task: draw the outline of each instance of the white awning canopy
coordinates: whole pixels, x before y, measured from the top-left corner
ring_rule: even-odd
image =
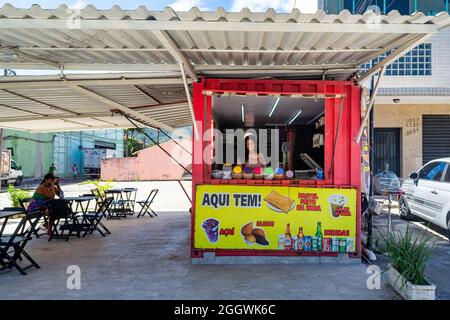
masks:
[[[322,11],[312,14],[304,14],[297,10],[287,13],[277,13],[271,9],[261,13],[255,13],[245,9],[239,12],[226,12],[220,8],[215,11],[203,12],[196,8],[186,12],[175,12],[170,7],[162,11],[150,11],[143,7],[133,10],[123,10],[116,5],[109,10],[99,10],[90,5],[80,10],[73,10],[64,5],[52,10],[45,10],[34,4],[30,9],[19,9],[7,4],[0,8],[0,64],[1,68],[44,69],[54,68],[61,71],[63,78],[44,81],[40,78],[22,80],[18,77],[3,77],[0,84],[0,125],[36,131],[51,130],[105,127],[109,125],[122,126],[126,120],[110,116],[111,110],[118,110],[145,124],[167,129],[191,123],[190,112],[180,75],[180,62],[190,80],[196,81],[202,76],[255,78],[260,77],[307,79],[352,79],[362,81],[387,64],[425,40],[450,23],[449,15],[444,12],[434,16],[427,16],[422,13],[404,16],[395,11],[383,16],[369,11],[362,15],[352,15],[347,9],[336,15],[328,15]],[[127,72],[122,79],[120,75],[64,76],[64,70],[81,70]],[[361,65],[387,52],[392,53],[378,65],[369,71],[359,72]]]

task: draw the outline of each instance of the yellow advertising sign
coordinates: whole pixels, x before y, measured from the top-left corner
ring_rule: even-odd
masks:
[[[336,252],[355,252],[356,230],[356,210],[357,193],[356,189],[311,188],[293,187],[249,186],[214,185],[201,185],[197,187],[195,210],[195,227],[194,246],[198,249],[238,249],[261,250],[286,250]]]

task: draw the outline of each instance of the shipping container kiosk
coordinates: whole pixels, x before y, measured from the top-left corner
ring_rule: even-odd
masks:
[[[194,112],[198,131],[193,140],[193,173],[192,178],[193,192],[191,257],[194,263],[221,261],[226,257],[315,257],[319,262],[326,257],[360,258],[361,254],[360,236],[361,214],[361,146],[353,139],[358,133],[361,121],[361,88],[355,83],[347,81],[262,80],[202,78],[200,82],[194,84],[193,93]],[[279,156],[284,168],[293,170],[296,174],[292,179],[284,178],[280,180],[250,179],[216,179],[212,177],[212,170],[221,168],[221,164],[213,163],[214,145],[220,139],[214,138],[211,130],[239,129],[278,129],[280,145],[288,143],[287,167],[280,149]],[[305,247],[301,251],[294,243],[286,245],[286,230],[289,223],[291,237],[295,239],[301,226],[305,237],[316,235],[318,222],[320,222],[323,240],[322,249]],[[323,178],[317,175],[299,155],[306,154],[323,170]],[[323,134],[323,145],[313,147],[313,136]],[[291,205],[283,210],[276,206],[277,198]],[[337,248],[332,246],[333,239],[339,243]],[[343,203],[334,204],[336,200]]]

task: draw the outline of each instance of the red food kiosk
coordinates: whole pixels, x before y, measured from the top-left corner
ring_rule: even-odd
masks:
[[[216,257],[231,256],[274,256],[287,258],[297,256],[342,257],[357,258],[361,256],[360,234],[361,230],[361,145],[355,142],[361,122],[361,88],[350,81],[260,80],[203,78],[193,85],[193,102],[197,131],[193,136],[193,164],[192,171],[193,203],[191,219],[191,258],[202,259],[207,251]],[[277,129],[279,144],[285,146],[277,151],[281,162],[278,179],[271,176],[252,173],[245,175],[236,174],[230,179],[224,179],[223,173],[225,166],[213,162],[215,146],[218,142],[211,130],[221,132],[230,129]],[[230,163],[226,166],[237,167],[240,163]]]

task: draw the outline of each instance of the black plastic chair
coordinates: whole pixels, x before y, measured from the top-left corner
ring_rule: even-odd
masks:
[[[101,221],[102,219],[107,217],[108,211],[113,199],[112,197],[107,197],[103,202],[99,203],[99,208],[94,212],[89,212],[83,216],[90,225],[86,230],[83,236],[84,238],[88,233],[91,234],[95,231],[98,231],[104,238],[108,234],[112,234]]]
[[[127,215],[134,215],[134,209],[136,201],[137,189],[135,188],[124,188],[123,191],[123,200],[121,200],[121,205],[122,203],[125,211]]]
[[[19,199],[20,206],[25,210],[27,210],[28,206],[29,202],[30,203],[32,198],[30,197],[26,197],[28,198]]]
[[[91,189],[91,195],[95,196],[96,204],[95,210],[98,210],[99,204],[104,201],[104,197],[99,190],[100,189],[94,188],[96,189]]]
[[[40,236],[46,235],[46,232],[39,233],[39,230],[45,225],[43,224],[48,224],[48,219],[46,215],[44,213],[35,230],[35,233],[34,233],[37,238],[40,238]],[[25,198],[23,199],[19,199],[20,206],[26,211],[28,210],[28,206],[31,201],[32,198]],[[36,211],[40,211],[42,210],[38,210]]]
[[[149,194],[146,200],[135,202],[141,206],[141,208],[137,216],[138,219],[141,215],[144,216],[147,214],[151,217],[156,216],[158,215],[151,209],[151,206],[156,196],[159,191],[159,189],[153,189]]]
[[[105,191],[105,197],[112,197],[113,199],[109,209],[107,219],[113,219],[127,218],[127,212],[125,204],[122,190],[116,190],[112,189],[114,190],[109,190]]]
[[[49,222],[51,226],[51,232],[48,242],[55,238],[60,239],[65,239],[67,242],[74,233],[78,238],[81,237],[81,232],[85,231],[89,226],[89,224],[82,221],[80,222],[77,216],[73,212],[69,202],[63,199],[55,199],[50,202],[49,211]]]
[[[28,214],[24,211],[20,218],[19,222],[15,226],[14,231],[10,234],[4,234],[4,229],[0,230],[0,261],[2,265],[1,269],[10,268],[16,268],[22,275],[26,275],[26,270],[34,267],[36,268],[40,268],[36,261],[24,250],[27,244],[31,239],[44,213],[43,211],[35,211]],[[30,264],[24,267],[19,265],[18,261],[23,260],[22,257],[28,260]]]

